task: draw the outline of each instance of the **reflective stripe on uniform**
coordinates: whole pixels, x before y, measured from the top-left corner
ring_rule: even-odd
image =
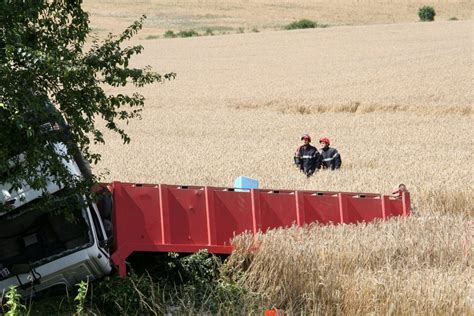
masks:
[[[329,158],[322,159],[324,160],[322,161],[326,161],[324,162],[330,161],[336,158],[338,154],[338,153],[334,154],[333,157]]]

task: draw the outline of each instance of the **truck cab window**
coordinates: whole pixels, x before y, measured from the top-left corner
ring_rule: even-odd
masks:
[[[0,216],[0,227],[2,227],[0,234],[0,266],[11,271],[12,264],[27,263],[33,266],[53,260],[58,257],[70,252],[74,249],[78,249],[88,245],[91,241],[89,231],[89,227],[84,216],[84,211],[80,209],[75,209],[72,213],[72,219],[66,219],[65,215],[53,213],[49,210],[32,210],[37,201],[33,201],[22,206],[14,210]]]
[[[89,209],[91,214],[94,225],[97,235],[97,237],[99,241],[103,241],[107,239],[106,238],[103,232],[102,226],[99,219],[96,210],[91,206],[93,205],[89,205]]]

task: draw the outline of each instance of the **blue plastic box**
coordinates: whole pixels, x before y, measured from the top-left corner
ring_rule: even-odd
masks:
[[[234,188],[239,189],[257,189],[259,186],[258,180],[242,176],[240,176],[234,180]]]

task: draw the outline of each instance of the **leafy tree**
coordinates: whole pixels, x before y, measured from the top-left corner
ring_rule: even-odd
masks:
[[[87,193],[95,176],[89,175],[86,179],[75,177],[68,172],[63,162],[71,157],[84,157],[86,162],[96,163],[101,157],[90,149],[91,143],[104,143],[103,130],[108,129],[119,134],[125,144],[131,141],[123,127],[133,118],[139,117],[144,103],[144,96],[136,92],[131,95],[118,93],[112,94],[106,92],[108,88],[130,85],[140,87],[174,78],[174,72],[162,75],[152,71],[150,67],[138,68],[130,66],[130,59],[144,50],[140,44],[123,48],[123,44],[141,29],[145,15],[117,36],[110,34],[103,41],[91,36],[88,15],[81,7],[82,0],[0,0],[0,183],[12,183],[13,189],[20,188],[25,183],[35,189],[44,189],[49,178],[76,193]],[[67,144],[67,150],[61,151],[54,147],[60,143]],[[105,127],[101,128],[97,126],[97,120],[103,120]]]

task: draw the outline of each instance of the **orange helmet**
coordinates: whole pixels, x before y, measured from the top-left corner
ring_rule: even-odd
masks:
[[[307,139],[310,143],[311,142],[311,138],[309,134],[304,134],[303,136],[302,134],[301,140]]]
[[[321,137],[319,140],[320,143],[323,143],[321,142],[328,144],[326,145],[330,145],[330,141],[329,138],[325,137]]]

